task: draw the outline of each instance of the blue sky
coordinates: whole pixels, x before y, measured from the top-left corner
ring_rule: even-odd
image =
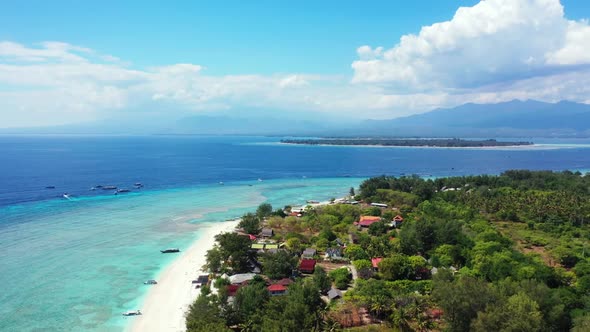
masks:
[[[392,46],[403,34],[419,31],[421,26],[451,18],[459,5],[474,5],[477,1],[447,1],[419,0],[415,1],[377,1],[368,3],[361,1],[260,1],[177,1],[172,3],[161,1],[16,1],[3,4],[0,14],[0,40],[12,40],[27,44],[48,40],[66,41],[71,44],[89,47],[108,54],[114,54],[139,66],[153,66],[179,62],[191,62],[205,65],[211,74],[266,74],[280,72],[298,72],[351,74],[350,63],[356,58],[356,47],[367,44]]]
[[[565,99],[588,102],[585,91],[572,95],[570,87],[581,84],[590,57],[582,54],[590,33],[586,18],[590,18],[590,0],[487,0],[488,4],[473,0],[447,1],[408,1],[177,1],[173,3],[158,1],[16,1],[4,3],[0,12],[0,42],[6,42],[0,53],[0,94],[6,101],[0,103],[5,126],[47,125],[99,119],[139,109],[157,113],[164,107],[169,116],[240,109],[261,109],[281,112],[312,111],[343,114],[376,118],[390,118],[468,102],[488,102],[532,98],[550,101]],[[558,92],[550,91],[555,81],[571,83]],[[400,46],[403,37],[419,36]],[[467,9],[454,19],[459,7]],[[268,93],[268,86],[280,87]]]

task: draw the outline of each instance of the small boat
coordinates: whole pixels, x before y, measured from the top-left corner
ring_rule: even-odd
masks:
[[[263,181],[260,177],[258,180],[259,182],[263,182]]]
[[[94,187],[91,187],[90,190],[92,191],[94,191],[98,188]]]
[[[320,202],[316,200],[308,200],[307,203],[310,204],[319,204]]]
[[[180,252],[180,249],[176,248],[167,248],[169,249],[160,250],[162,254],[163,253],[175,253]]]
[[[98,186],[95,186],[95,188],[101,188],[104,186],[100,185],[96,185]]]
[[[224,182],[219,182],[220,185],[224,185]]]
[[[49,189],[55,189],[55,186],[47,186],[44,188]]]
[[[71,199],[69,194],[67,193],[65,193],[61,196],[64,198],[70,200]]]
[[[136,182],[134,185],[134,186],[139,187],[143,187],[143,184],[139,182]]]
[[[117,186],[112,186],[108,185],[110,186],[102,186],[102,189],[105,190],[116,190],[117,188]]]
[[[121,189],[117,189],[114,193],[114,195],[118,195],[120,193],[127,193],[131,191],[132,190],[122,188]]]
[[[149,285],[153,285],[157,284],[157,281],[152,279],[150,280],[148,280],[144,282],[144,284]]]
[[[141,311],[139,310],[129,310],[131,311],[127,311],[122,314],[124,316],[132,316],[141,315]]]

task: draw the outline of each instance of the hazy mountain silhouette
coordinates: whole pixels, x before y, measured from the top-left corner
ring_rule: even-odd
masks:
[[[279,135],[310,136],[377,136],[470,137],[558,136],[590,136],[590,105],[564,101],[556,103],[548,103],[530,100],[526,101],[514,101],[493,104],[466,104],[452,108],[438,109],[420,114],[387,120],[345,120],[340,117],[321,116],[312,112],[291,112],[283,113],[266,110],[250,110],[233,113],[188,115],[177,119],[158,117],[121,118],[83,124],[36,128],[20,128],[0,129],[0,133],[7,134],[191,134],[214,135]]]
[[[590,133],[590,105],[564,101],[556,103],[547,103],[531,100],[524,101],[514,100],[513,101],[494,104],[474,104],[470,103],[447,109],[437,109],[426,113],[388,120],[367,120],[361,125],[367,130],[371,130],[382,135],[388,134],[396,136],[403,135],[438,136],[442,135],[459,136],[508,136],[512,135],[523,136],[538,136],[569,135],[574,134],[581,135]]]

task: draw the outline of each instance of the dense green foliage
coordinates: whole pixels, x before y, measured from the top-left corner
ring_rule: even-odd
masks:
[[[335,287],[339,289],[344,289],[348,288],[349,284],[352,279],[352,277],[350,271],[346,268],[340,268],[332,271],[328,274],[334,283]]]
[[[278,279],[285,278],[291,276],[292,272],[297,265],[298,260],[296,256],[287,251],[282,251],[282,250],[275,253],[266,253],[260,257],[261,259],[264,274],[272,279]]]
[[[362,308],[390,329],[404,331],[446,330],[457,331],[588,331],[590,326],[590,259],[587,253],[587,243],[590,238],[590,176],[569,172],[508,171],[499,176],[475,176],[429,179],[412,176],[399,178],[383,176],[364,181],[354,197],[364,203],[359,205],[333,204],[307,211],[302,217],[282,217],[278,214],[266,215],[265,227],[272,227],[276,234],[273,239],[284,242],[288,251],[258,256],[250,251],[247,237],[229,234],[218,236],[216,247],[207,253],[207,266],[211,271],[235,273],[248,270],[248,262],[255,260],[261,263],[262,273],[273,279],[288,276],[297,263],[296,255],[308,246],[317,249],[322,257],[324,252],[346,241],[343,257],[350,263],[340,263],[328,273],[318,265],[313,275],[300,279],[282,296],[269,296],[261,279],[240,288],[232,305],[222,291],[216,296],[199,297],[187,318],[188,331],[203,331],[210,326],[221,331],[229,325],[244,331],[311,331],[334,330],[336,326],[351,326],[356,308]],[[340,302],[325,304],[319,298],[332,287],[347,290]],[[354,225],[361,215],[378,215],[384,220],[364,229]],[[400,228],[390,228],[389,223],[398,213],[405,218]],[[369,207],[370,202],[386,203],[390,208]],[[217,318],[195,317],[194,310]],[[371,258],[382,258],[375,270]],[[354,269],[358,278],[352,281],[350,269]]]
[[[245,233],[252,234],[258,234],[261,228],[261,222],[260,215],[258,214],[248,213],[244,215],[243,215],[238,226],[238,227],[243,229]]]
[[[235,233],[224,233],[216,236],[217,245],[207,252],[207,262],[206,267],[213,272],[230,271],[237,273],[245,272],[249,271],[250,264],[254,257],[254,253],[250,250],[251,242],[247,237],[239,235]]]

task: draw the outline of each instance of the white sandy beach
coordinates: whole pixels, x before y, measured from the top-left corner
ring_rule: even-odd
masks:
[[[205,264],[206,251],[213,247],[215,241],[214,236],[220,233],[232,231],[237,225],[239,221],[227,221],[225,222],[207,224],[206,228],[200,238],[193,243],[190,248],[183,250],[178,258],[173,261],[171,265],[167,267],[159,277],[158,284],[153,286],[148,293],[141,307],[142,315],[128,318],[134,321],[127,326],[127,331],[138,332],[172,332],[185,331],[185,314],[188,310],[189,305],[195,300],[200,291],[193,286],[190,282],[204,272],[199,269]]]

